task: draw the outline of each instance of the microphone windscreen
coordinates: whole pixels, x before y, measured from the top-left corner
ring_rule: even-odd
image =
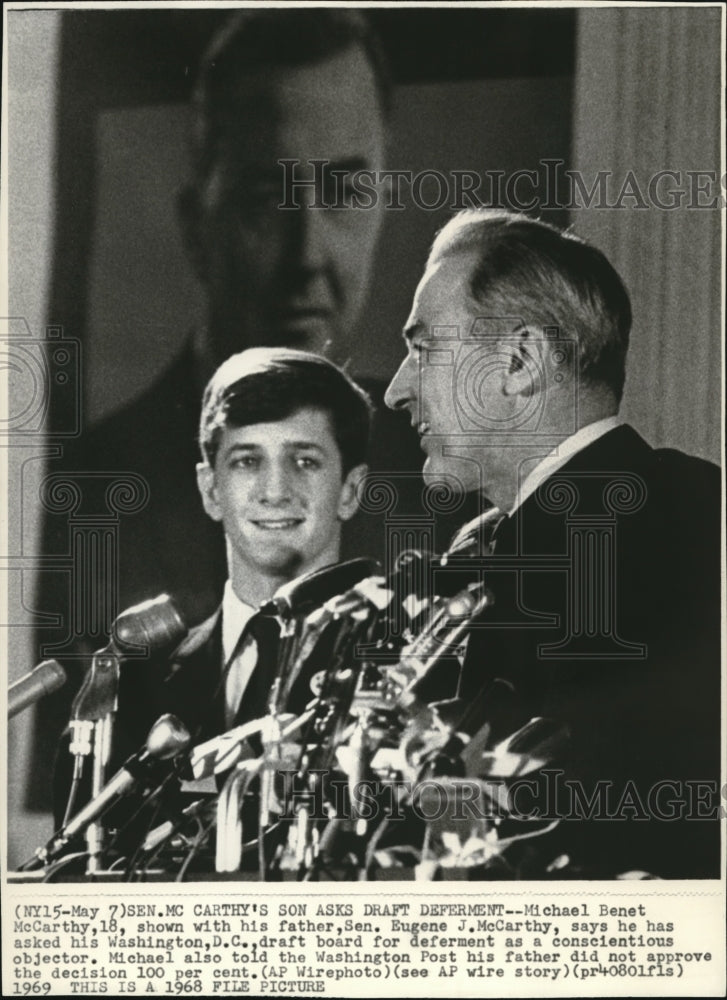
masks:
[[[328,566],[291,581],[279,588],[271,600],[260,609],[264,613],[277,613],[284,617],[305,614],[331,598],[346,592],[361,580],[381,572],[381,568],[376,560],[365,558],[358,558],[349,561]]]
[[[152,727],[148,735],[146,745],[147,751],[152,758],[162,760],[172,759],[188,749],[192,741],[190,733],[181,721],[174,715],[167,713],[159,718]]]
[[[163,654],[172,652],[186,636],[188,630],[170,595],[162,594],[157,597],[134,606],[123,612],[115,621],[112,628],[113,639],[120,652],[125,653],[148,651]]]
[[[48,660],[42,662],[29,673],[10,686],[8,693],[8,713],[9,719],[41,698],[57,690],[64,685],[67,679],[67,674],[63,667],[55,660]]]

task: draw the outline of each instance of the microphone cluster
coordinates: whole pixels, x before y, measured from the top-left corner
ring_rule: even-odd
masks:
[[[256,843],[260,878],[275,877],[281,868],[294,868],[302,879],[314,878],[322,866],[352,858],[364,874],[370,870],[384,825],[362,805],[360,788],[373,781],[378,795],[390,790],[397,805],[413,809],[436,789],[447,799],[461,795],[461,781],[475,781],[484,796],[486,780],[527,773],[561,756],[566,738],[546,720],[532,720],[507,740],[495,742],[488,723],[470,737],[459,729],[467,715],[467,705],[430,703],[426,695],[441,668],[457,677],[472,623],[487,613],[494,599],[485,584],[479,559],[468,574],[460,563],[454,575],[444,561],[413,549],[401,554],[388,574],[374,560],[358,559],[325,568],[282,586],[257,613],[277,619],[281,632],[276,678],[271,686],[266,715],[196,746],[180,721],[166,714],[152,727],[145,744],[108,782],[97,783],[88,802],[69,819],[31,862],[31,866],[52,864],[83,833],[99,855],[103,838],[90,836],[119,798],[138,792],[152,800],[171,776],[180,788],[187,781],[196,795],[204,784],[208,798],[178,803],[175,814],[146,825],[129,865],[149,862],[174,845],[189,845],[179,876],[214,826],[216,870],[235,871],[241,866],[245,843]],[[97,653],[73,708],[73,723],[80,734],[84,726],[104,724],[115,711],[119,664],[148,649],[163,657],[173,651],[187,632],[172,602],[165,595],[123,613],[114,624],[109,644]],[[17,712],[57,679],[52,660],[24,678],[11,704]],[[216,798],[216,813],[205,827],[200,818],[210,795]],[[348,790],[343,810],[331,790],[341,779]],[[441,822],[433,835],[428,824],[420,859],[441,833]],[[256,821],[250,836],[250,801],[256,804]],[[98,751],[98,733],[85,744]],[[510,694],[502,682],[493,697]],[[82,755],[80,735],[75,742],[77,761]],[[291,794],[280,792],[285,775]],[[189,824],[196,824],[196,834],[185,836]]]

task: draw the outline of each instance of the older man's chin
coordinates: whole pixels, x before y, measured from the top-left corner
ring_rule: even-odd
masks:
[[[448,462],[440,457],[427,456],[422,469],[422,474],[425,485],[429,488],[440,488],[457,495],[463,495],[479,489],[479,476],[473,477],[470,469],[463,468],[461,463]]]

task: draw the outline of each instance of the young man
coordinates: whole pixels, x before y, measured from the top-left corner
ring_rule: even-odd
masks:
[[[334,364],[314,354],[279,348],[259,348],[233,355],[215,372],[204,393],[199,439],[202,457],[196,471],[202,503],[209,516],[223,527],[227,552],[228,578],[218,611],[191,632],[170,660],[130,663],[122,670],[110,776],[127,758],[143,746],[152,724],[164,713],[176,714],[197,744],[242,722],[264,715],[276,667],[275,636],[257,627],[261,618],[254,613],[283,583],[338,561],[341,528],[357,511],[357,487],[367,470],[366,461],[372,407],[366,393]],[[63,741],[54,782],[56,825],[60,825],[70,780],[68,752]],[[125,823],[130,810],[123,805],[112,814],[115,826]]]
[[[200,427],[201,461],[196,468],[199,490],[206,513],[224,529],[228,574],[221,606],[215,614],[193,632],[179,650],[167,685],[171,709],[191,728],[207,736],[265,709],[259,702],[254,705],[244,696],[251,684],[259,691],[269,690],[272,677],[258,678],[258,640],[245,630],[256,609],[288,581],[338,561],[342,527],[357,511],[357,488],[368,468],[365,463],[372,407],[365,393],[334,364],[316,355],[278,348],[259,348],[234,355],[219,368],[205,390]]]

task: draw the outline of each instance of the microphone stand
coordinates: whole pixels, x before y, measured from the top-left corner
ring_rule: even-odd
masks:
[[[121,659],[146,653],[151,650],[171,652],[186,635],[187,629],[172,600],[166,593],[123,611],[113,622],[109,645],[93,654],[91,666],[73,703],[71,722],[71,752],[74,756],[74,771],[71,796],[79,780],[84,758],[93,754],[91,801],[95,801],[105,787],[105,776],[111,755],[114,721],[117,710]],[[104,830],[99,817],[88,825],[85,833],[88,850],[87,875],[98,872],[104,845]]]
[[[67,823],[54,835],[44,848],[39,848],[24,870],[33,870],[39,864],[43,866],[56,861],[66,846],[82,833],[86,833],[89,852],[101,844],[94,859],[89,858],[88,874],[97,874],[103,839],[103,829],[98,822],[99,818],[122,796],[137,786],[143,778],[145,770],[156,761],[171,760],[178,757],[189,748],[191,737],[183,724],[173,715],[165,714],[153,725],[142,750],[130,757],[110,781]],[[101,834],[88,832],[93,826],[101,830]],[[105,716],[97,721],[106,723]],[[103,725],[100,729],[103,736]]]
[[[119,658],[114,654],[106,648],[94,654],[91,665],[73,705],[70,750],[75,755],[74,772],[78,775],[83,765],[83,758],[92,754],[92,801],[99,795],[105,784],[106,771],[110,758],[113,734],[113,723],[118,704],[118,688],[120,672]],[[87,826],[85,835],[88,857],[86,873],[97,874],[104,845],[104,829],[99,817]]]

